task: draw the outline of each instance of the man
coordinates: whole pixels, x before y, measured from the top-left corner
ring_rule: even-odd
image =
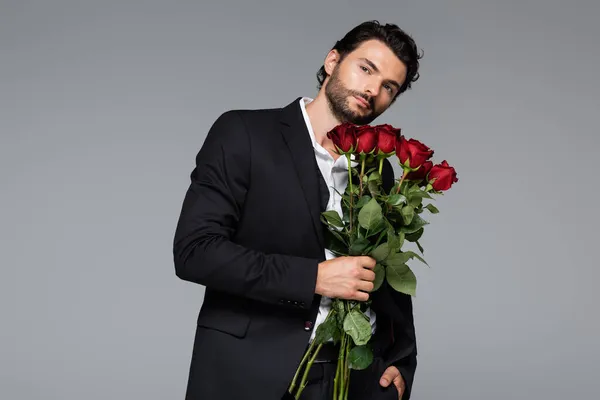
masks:
[[[351,372],[350,399],[409,399],[416,366],[416,347],[411,298],[392,289],[385,283],[372,294],[375,262],[369,257],[334,257],[324,248],[324,227],[318,217],[326,209],[341,210],[338,192],[343,192],[347,184],[347,163],[336,154],[327,132],[344,121],[367,125],[382,113],[418,78],[419,56],[413,39],[394,25],[370,21],[356,26],[328,53],[318,74],[319,92],[314,99],[299,97],[283,108],[228,111],[222,114],[211,127],[199,152],[183,204],[174,239],[174,262],[178,278],[206,286],[205,296],[198,317],[186,395],[189,400],[219,400],[242,399],[278,400],[283,398],[303,355],[319,323],[323,321],[332,298],[371,300],[374,360],[369,369]],[[337,353],[334,343],[327,343],[314,365],[301,399],[329,399]],[[394,179],[391,164],[387,161],[383,173],[384,186],[391,187]]]

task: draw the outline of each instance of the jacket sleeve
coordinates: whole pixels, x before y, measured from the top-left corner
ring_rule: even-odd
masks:
[[[319,260],[280,254],[267,254],[236,244],[232,239],[244,208],[244,201],[250,185],[251,161],[251,141],[242,119],[237,111],[229,111],[222,114],[212,125],[203,144],[196,157],[196,164],[191,174],[191,182],[185,196],[174,236],[173,249],[175,272],[180,279],[200,284],[213,289],[254,300],[299,309],[308,309],[313,301]],[[250,210],[257,213],[262,210]]]

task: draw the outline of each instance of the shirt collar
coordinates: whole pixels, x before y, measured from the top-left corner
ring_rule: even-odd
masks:
[[[314,149],[317,149],[317,144],[313,128],[312,127],[308,114],[306,110],[306,105],[313,101],[315,99],[308,97],[302,97],[300,100],[300,105],[302,113],[311,141],[312,145]]]
[[[316,138],[308,114],[306,110],[306,105],[312,102],[314,99],[310,97],[301,97],[300,102],[300,106],[309,135],[313,148],[314,149],[319,152],[323,152],[329,155],[326,149],[324,149],[321,145],[317,143]],[[354,168],[358,163],[355,160],[355,156],[351,154],[351,160],[352,160],[351,164]]]

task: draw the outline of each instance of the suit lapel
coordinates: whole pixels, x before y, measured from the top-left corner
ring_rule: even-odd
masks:
[[[299,96],[297,99],[282,109],[282,116],[280,120],[281,132],[286,143],[295,168],[296,175],[303,190],[304,196],[320,246],[324,247],[323,226],[320,220],[320,195],[316,161],[308,130],[301,111],[299,102],[301,98]]]

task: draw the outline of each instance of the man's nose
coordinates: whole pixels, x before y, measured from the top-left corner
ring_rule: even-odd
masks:
[[[379,86],[380,86],[378,82],[370,81],[365,88],[366,95],[367,93],[369,97],[375,97],[378,95],[379,91]]]

